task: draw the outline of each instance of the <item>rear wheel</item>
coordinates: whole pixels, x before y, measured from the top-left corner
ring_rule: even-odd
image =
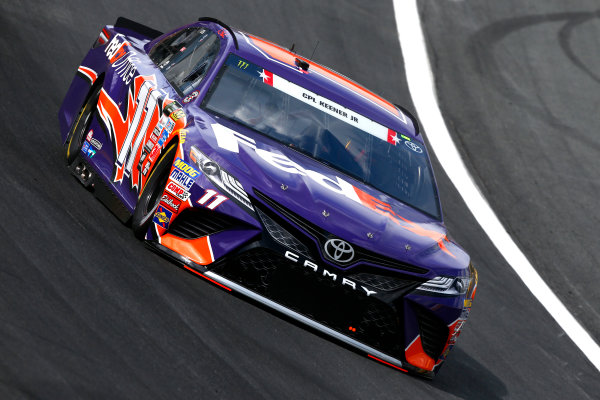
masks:
[[[138,239],[143,240],[157,208],[168,179],[170,171],[175,155],[177,147],[177,143],[172,143],[163,154],[154,167],[143,189],[138,201],[132,220],[132,227],[134,234]]]
[[[88,130],[91,123],[93,114],[97,104],[101,88],[99,84],[94,90],[80,110],[67,136],[66,147],[66,161],[69,166],[76,158],[80,151],[84,141],[84,138]]]

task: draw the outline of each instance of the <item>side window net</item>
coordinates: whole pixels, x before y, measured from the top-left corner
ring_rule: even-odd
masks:
[[[171,35],[155,45],[149,53],[151,60],[155,63],[172,86],[185,97],[196,88],[209,70],[219,51],[220,43],[218,36],[209,29],[196,27],[184,29]]]

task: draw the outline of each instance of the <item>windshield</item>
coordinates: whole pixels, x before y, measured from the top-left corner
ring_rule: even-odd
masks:
[[[436,190],[427,154],[421,144],[406,136],[385,127],[345,107],[282,78],[231,53],[203,102],[203,107],[221,116],[259,132],[361,181],[411,206],[439,219],[440,213]]]

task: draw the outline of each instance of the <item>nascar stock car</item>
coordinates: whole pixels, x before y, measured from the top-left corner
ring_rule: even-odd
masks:
[[[216,19],[206,18],[165,34],[121,17],[112,25],[105,26],[81,63],[58,113],[68,167],[74,176],[154,250],[225,289],[239,293],[350,346],[373,359],[406,372],[432,378],[451,350],[469,313],[477,284],[477,274],[467,254],[447,237],[430,160],[416,121],[406,110],[383,99],[336,72],[254,35],[234,30]]]

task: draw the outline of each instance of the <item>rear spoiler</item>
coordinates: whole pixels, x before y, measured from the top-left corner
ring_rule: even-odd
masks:
[[[147,37],[153,40],[154,39],[162,35],[164,33],[159,31],[141,24],[132,20],[128,19],[124,17],[118,17],[113,27],[127,29]]]

